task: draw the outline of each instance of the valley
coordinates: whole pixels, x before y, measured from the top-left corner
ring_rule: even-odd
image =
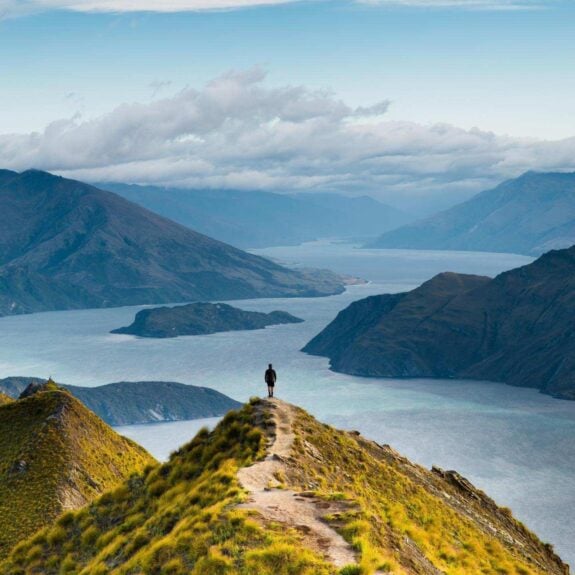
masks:
[[[373,294],[407,291],[445,269],[491,276],[533,261],[529,257],[501,254],[383,250],[359,250],[348,244],[318,242],[296,247],[269,249],[257,252],[295,266],[324,267],[371,280],[367,285],[348,286],[345,293],[332,297],[246,300],[232,305],[248,310],[269,312],[280,308],[307,321],[300,324],[275,326],[259,331],[222,333],[196,337],[155,340],[108,334],[111,329],[130,323],[139,307],[42,313],[0,319],[0,377],[17,373],[50,374],[64,382],[77,385],[99,385],[104,381],[163,379],[211,387],[241,402],[264,392],[263,371],[270,360],[278,370],[277,396],[305,408],[318,418],[344,429],[358,429],[366,437],[390,445],[419,464],[457,470],[501,504],[508,507],[543,539],[552,542],[564,560],[575,562],[571,547],[573,523],[565,509],[575,502],[573,482],[575,454],[575,403],[550,398],[533,391],[494,383],[447,380],[389,380],[367,379],[330,372],[327,360],[297,351],[352,302]],[[122,427],[117,430],[146,447],[156,458],[163,459],[204,425],[214,426],[215,419]]]

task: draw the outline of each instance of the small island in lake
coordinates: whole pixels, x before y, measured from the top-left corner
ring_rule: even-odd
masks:
[[[153,338],[169,338],[188,335],[202,335],[228,331],[257,330],[272,325],[295,323],[300,323],[305,321],[286,312],[276,311],[269,313],[245,311],[223,303],[193,303],[174,307],[162,307],[142,310],[137,313],[134,322],[129,326],[116,329],[110,332],[116,334],[127,334]]]

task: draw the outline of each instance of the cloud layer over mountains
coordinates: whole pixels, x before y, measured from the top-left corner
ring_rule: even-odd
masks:
[[[264,70],[256,69],[226,73],[199,89],[187,88],[172,96],[147,103],[123,104],[103,116],[89,119],[78,117],[54,121],[42,132],[0,135],[1,167],[22,170],[34,167],[89,181],[124,181],[188,186],[288,190],[333,190],[368,193],[388,197],[440,191],[444,193],[481,190],[507,177],[513,177],[527,170],[575,170],[575,138],[558,141],[529,140],[502,136],[476,129],[467,130],[444,124],[423,125],[404,121],[387,121],[384,117],[390,102],[383,101],[372,106],[353,108],[329,92],[312,90],[302,86],[269,87]]]

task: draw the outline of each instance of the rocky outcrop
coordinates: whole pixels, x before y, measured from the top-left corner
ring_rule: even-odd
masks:
[[[138,312],[133,323],[129,326],[113,330],[111,333],[136,335],[140,337],[161,338],[169,338],[181,336],[210,334],[219,332],[263,329],[268,326],[281,324],[300,323],[304,321],[284,311],[275,311],[268,313],[245,311],[226,304],[196,303],[182,306],[147,309]]]
[[[401,377],[470,378],[505,382],[513,385],[536,388],[557,397],[575,400],[575,330],[573,323],[575,304],[575,247],[549,252],[531,264],[499,275],[495,279],[451,273],[440,274],[409,293],[375,296],[353,303],[304,348],[305,352],[329,357],[334,370],[356,375],[386,377]]]

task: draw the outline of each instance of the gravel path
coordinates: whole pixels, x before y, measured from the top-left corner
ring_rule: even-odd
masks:
[[[272,412],[275,423],[275,439],[268,449],[268,453],[265,459],[249,467],[240,469],[238,476],[240,483],[249,493],[249,501],[239,506],[244,509],[254,510],[260,513],[264,520],[282,523],[303,533],[306,546],[322,554],[338,568],[357,563],[355,554],[350,545],[322,519],[324,515],[337,511],[338,504],[303,496],[293,491],[279,488],[279,483],[275,476],[281,477],[287,467],[286,460],[290,457],[294,438],[292,423],[294,418],[293,409],[289,404],[275,398],[266,400],[263,408]]]

